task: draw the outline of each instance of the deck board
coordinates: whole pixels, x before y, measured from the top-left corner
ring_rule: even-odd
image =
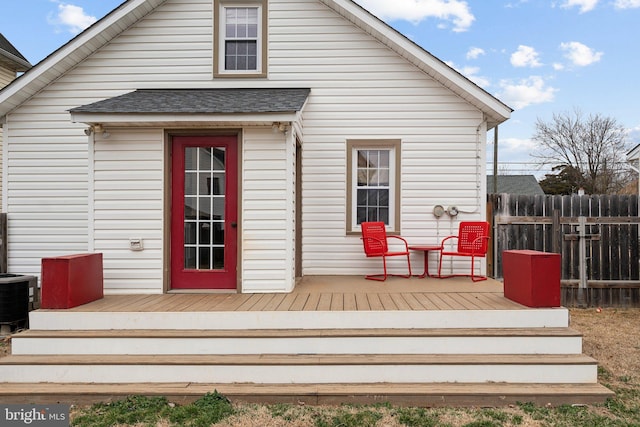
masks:
[[[367,294],[363,293],[357,293],[355,294],[356,306],[356,310],[365,311],[370,311],[371,309],[368,298],[367,299]]]
[[[405,300],[409,306],[411,310],[419,311],[423,311],[426,310],[426,306],[425,308],[416,297],[415,294],[403,294],[403,296]]]
[[[413,294],[414,298],[422,305],[424,310],[438,310],[438,308],[436,304],[434,304],[432,300],[425,294],[421,293],[416,293],[418,294]]]
[[[429,294],[428,297],[436,306],[438,310],[452,310],[453,308],[437,294]]]
[[[399,310],[406,310],[404,311],[412,310],[412,307],[409,305],[404,297],[405,294],[399,293],[397,294],[390,294],[390,296],[395,305],[397,306]]]
[[[439,297],[449,306],[453,309],[458,310],[466,310],[470,308],[458,299],[453,297],[452,294],[446,293],[448,294],[439,294],[438,297]]]
[[[297,282],[292,293],[206,293],[173,291],[165,294],[109,295],[101,299],[68,310],[82,312],[227,312],[258,311],[398,311],[475,310],[525,310],[530,309],[504,297],[502,284],[491,279],[476,284],[467,278],[441,279],[390,278],[385,282],[377,282],[351,276],[331,276],[306,279]]]
[[[522,402],[534,402],[540,405],[569,405],[578,402],[585,404],[600,404],[615,394],[600,384],[532,384],[480,383],[406,383],[400,384],[378,383],[330,384],[224,384],[194,383],[155,383],[99,384],[73,383],[62,384],[44,383],[12,383],[3,385],[0,396],[6,403],[35,404],[50,404],[62,401],[80,404],[90,404],[121,399],[131,395],[164,396],[173,402],[185,403],[194,401],[212,390],[216,390],[232,400],[260,403],[282,403],[304,405],[378,404],[382,401],[401,406],[435,407],[450,406],[477,407],[501,407]]]
[[[331,295],[331,299],[330,310],[333,311],[343,311],[344,309],[344,294],[340,293],[334,293]]]
[[[178,311],[182,311],[187,309],[195,304],[200,300],[206,298],[206,295],[198,294],[176,294],[176,298],[172,302],[171,309]]]
[[[318,306],[321,295],[319,294],[310,294],[307,299],[305,304],[303,308],[304,311],[314,311],[319,310]]]
[[[329,292],[323,293],[259,294],[183,294],[107,296],[102,299],[69,310],[81,312],[178,312],[201,311],[399,311],[432,310],[510,310],[527,308],[500,295],[502,294],[457,292],[441,293],[397,292],[365,293],[352,293]]]
[[[398,308],[393,301],[392,297],[387,293],[381,293],[383,294],[379,294],[380,300],[383,306],[384,310],[388,310],[393,311],[398,310]]]
[[[320,297],[316,310],[319,311],[330,311],[331,307],[332,294],[322,293]]]
[[[262,294],[252,294],[250,295],[246,294],[242,294],[243,296],[238,298],[243,300],[243,302],[235,307],[233,311],[251,311],[251,307],[256,304],[259,299],[261,298]]]
[[[287,311],[303,311],[305,306],[306,305],[310,295],[308,294],[296,294],[293,303],[288,307]]]
[[[383,311],[384,307],[381,302],[380,297],[378,294],[368,294],[367,296],[371,310],[376,311]]]
[[[274,294],[263,294],[257,302],[251,307],[250,311],[274,311],[272,310],[268,310],[267,308],[270,304],[276,295]]]
[[[355,311],[357,310],[357,306],[355,294],[351,293],[345,293],[343,297],[344,301],[343,311]]]

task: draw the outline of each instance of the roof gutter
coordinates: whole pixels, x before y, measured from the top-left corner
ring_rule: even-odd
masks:
[[[0,49],[0,55],[10,62],[16,66],[15,70],[18,72],[25,72],[33,67],[28,61],[2,49]]]

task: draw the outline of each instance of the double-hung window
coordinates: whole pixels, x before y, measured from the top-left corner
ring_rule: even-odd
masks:
[[[349,140],[347,144],[348,173],[347,186],[347,232],[360,232],[360,223],[371,221],[381,221],[385,223],[388,231],[399,231],[399,202],[400,142],[395,140],[385,140],[357,141]]]
[[[254,1],[215,0],[215,13],[216,37],[214,63],[216,77],[245,77],[266,76],[266,0]]]

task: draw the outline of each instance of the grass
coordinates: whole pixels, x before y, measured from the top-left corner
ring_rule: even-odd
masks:
[[[206,427],[216,423],[232,415],[234,410],[229,399],[216,392],[207,394],[189,405],[179,406],[169,402],[163,397],[154,397],[132,396],[122,400],[104,404],[96,404],[75,414],[72,421],[73,426],[109,427],[120,425],[155,426],[162,422],[172,425],[190,427]]]
[[[364,406],[347,405],[321,407],[283,404],[267,405],[232,403],[225,397],[214,391],[192,404],[176,405],[161,397],[148,397],[134,396],[116,402],[76,408],[72,412],[72,426],[113,426],[158,427],[181,426],[260,427],[401,427],[509,427],[513,426],[568,427],[580,426],[599,427],[625,427],[640,426],[640,309],[625,310],[607,309],[601,311],[571,309],[572,327],[584,333],[583,346],[585,353],[599,360],[599,381],[617,394],[602,405],[546,407],[524,402],[517,405],[493,408],[437,408],[399,407],[388,404]]]
[[[367,406],[311,407],[295,405],[232,405],[221,395],[213,393],[192,404],[182,406],[174,405],[161,397],[134,397],[108,404],[100,404],[78,410],[73,415],[72,426],[102,427],[119,426],[191,426],[195,427],[214,426],[249,426],[365,427],[383,426],[388,427],[462,427],[543,426],[571,427],[578,426],[602,427],[625,426],[640,426],[640,407],[637,402],[631,405],[625,402],[626,396],[619,396],[602,405],[582,406],[541,407],[526,402],[512,407],[486,409],[472,408],[414,408]]]

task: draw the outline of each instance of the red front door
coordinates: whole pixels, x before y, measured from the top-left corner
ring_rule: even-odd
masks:
[[[174,136],[172,146],[171,270],[171,289],[237,289],[237,136]]]

